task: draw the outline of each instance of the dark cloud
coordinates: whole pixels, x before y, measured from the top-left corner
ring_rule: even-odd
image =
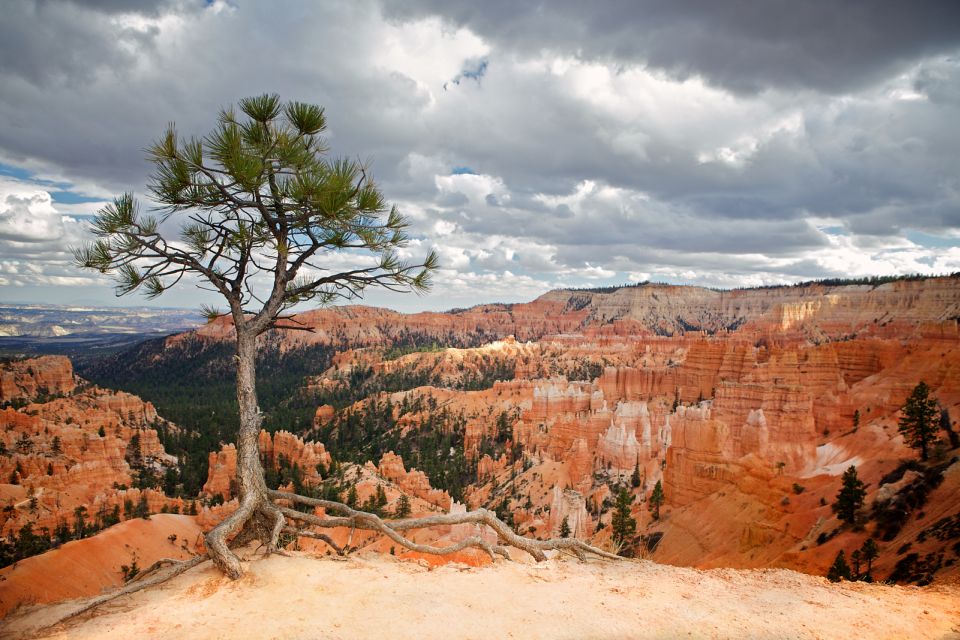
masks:
[[[885,3],[741,2],[481,3],[388,4],[388,19],[376,0],[331,4],[289,0],[282,11],[268,3],[187,1],[145,2],[41,0],[9,3],[0,26],[0,162],[74,184],[73,190],[105,197],[131,188],[141,194],[150,168],[142,151],[172,119],[185,136],[209,132],[219,108],[265,90],[326,106],[333,152],[368,160],[385,194],[411,216],[414,254],[436,244],[447,268],[437,277],[443,299],[477,302],[506,287],[521,300],[549,286],[647,277],[727,287],[848,273],[895,272],[960,261],[960,252],[926,251],[906,241],[908,228],[949,239],[960,231],[960,48],[955,3]],[[71,274],[64,243],[80,238],[79,225],[48,211],[50,224],[63,226],[63,239],[43,245],[12,239],[35,191],[21,185],[0,194],[0,280],[18,281],[33,270],[50,281]],[[840,238],[818,230],[824,226],[845,230]]]
[[[715,83],[739,91],[756,92],[768,87],[807,87],[830,92],[842,92],[871,83],[912,60],[956,48],[960,42],[960,4],[950,0],[877,2],[870,0],[848,0],[833,3],[791,0],[744,1],[608,0],[594,3],[571,0],[529,2],[450,0],[386,0],[387,13],[400,19],[434,14],[471,29],[508,50],[529,54],[547,50],[595,59],[648,64],[682,78],[697,73]]]

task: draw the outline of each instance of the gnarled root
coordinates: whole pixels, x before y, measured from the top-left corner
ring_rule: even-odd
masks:
[[[79,616],[120,597],[132,594],[141,590],[161,584],[207,561],[208,557],[204,555],[197,555],[187,560],[179,561],[168,559],[159,560],[142,573],[115,592],[95,598],[80,608],[50,623],[44,628],[48,628]],[[166,564],[172,565],[167,571],[157,572],[159,568]],[[146,579],[146,574],[155,574]]]
[[[535,540],[517,535],[508,525],[497,518],[495,514],[485,509],[456,514],[441,514],[417,518],[386,521],[374,514],[353,509],[342,503],[307,497],[280,491],[267,491],[270,499],[287,501],[323,508],[327,511],[344,515],[337,517],[321,517],[302,513],[286,507],[279,508],[287,518],[323,528],[350,527],[378,532],[410,550],[437,555],[445,555],[470,547],[484,549],[494,560],[496,555],[510,559],[504,545],[511,546],[526,552],[539,562],[546,559],[545,550],[567,550],[583,560],[589,554],[612,560],[620,560],[619,556],[604,551],[579,540],[566,538],[543,540]],[[492,545],[476,536],[445,547],[418,544],[398,533],[403,531],[456,524],[477,524],[489,526],[497,535],[502,544]]]
[[[219,524],[205,535],[205,544],[210,558],[223,573],[232,579],[237,579],[243,575],[240,559],[232,552],[230,547],[242,546],[255,540],[266,546],[268,554],[276,551],[280,533],[286,523],[282,511],[264,496],[252,492],[242,498],[237,509],[229,515]]]

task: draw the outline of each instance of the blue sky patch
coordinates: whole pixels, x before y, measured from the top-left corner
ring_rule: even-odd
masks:
[[[924,247],[929,247],[946,248],[960,246],[960,237],[952,237],[936,235],[909,229],[905,231],[905,237],[910,241]]]

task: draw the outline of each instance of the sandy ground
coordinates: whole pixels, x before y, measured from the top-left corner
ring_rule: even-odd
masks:
[[[887,586],[859,583],[834,585],[820,578],[783,570],[693,570],[638,561],[581,563],[559,558],[538,565],[519,562],[499,562],[492,567],[474,568],[453,564],[432,569],[382,556],[353,557],[344,561],[296,555],[258,559],[247,564],[248,574],[236,583],[226,579],[207,563],[156,588],[119,599],[70,623],[53,627],[43,637],[79,639],[94,638],[313,638],[348,639],[389,637],[393,639],[516,638],[864,638],[960,638],[960,586],[925,588]],[[35,609],[3,622],[0,638],[20,638],[78,604],[74,602]]]

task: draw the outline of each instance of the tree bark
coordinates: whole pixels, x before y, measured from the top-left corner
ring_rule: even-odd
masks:
[[[215,564],[228,576],[234,580],[244,575],[239,559],[228,547],[228,538],[239,531],[232,541],[241,544],[255,539],[266,545],[268,553],[273,549],[284,522],[283,513],[269,500],[264,478],[264,472],[260,459],[259,436],[262,419],[258,405],[256,389],[256,334],[241,323],[237,324],[236,384],[240,423],[237,444],[237,477],[239,493],[239,505],[236,511],[208,533],[205,539],[208,553]]]

